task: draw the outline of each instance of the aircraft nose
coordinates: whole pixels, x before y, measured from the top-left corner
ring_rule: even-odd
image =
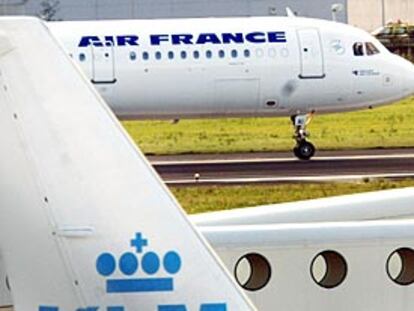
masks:
[[[411,94],[414,95],[414,65],[412,65],[409,75],[408,80],[407,78],[409,86],[409,87],[411,91]]]
[[[403,60],[403,64],[402,62],[403,67],[401,72],[403,81],[402,80],[403,92],[404,93],[408,95],[413,95],[414,93],[414,65],[410,62],[406,60]]]

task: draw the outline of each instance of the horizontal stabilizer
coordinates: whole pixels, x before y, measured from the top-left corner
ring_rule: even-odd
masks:
[[[152,310],[157,311],[200,310],[205,311],[250,310],[254,309],[208,246],[189,222],[180,207],[97,93],[53,38],[42,22],[34,18],[0,18],[0,176],[0,249],[10,284],[16,311],[95,311],[99,310],[120,311]]]

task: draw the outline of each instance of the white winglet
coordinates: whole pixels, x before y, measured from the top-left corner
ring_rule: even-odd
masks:
[[[286,7],[286,12],[288,17],[296,17],[296,14],[288,7]]]
[[[199,310],[203,311],[254,310],[247,298],[237,287],[218,259],[190,223],[180,207],[97,93],[72,63],[41,22],[33,18],[0,18],[0,189],[0,249],[12,291],[12,297],[16,311],[134,311],[139,310],[170,311]]]

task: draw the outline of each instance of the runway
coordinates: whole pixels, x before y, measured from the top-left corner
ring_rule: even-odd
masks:
[[[372,150],[354,151],[322,152],[312,160],[306,162],[297,160],[288,153],[237,154],[219,155],[196,155],[182,156],[150,157],[151,163],[167,184],[172,185],[240,184],[251,183],[284,183],[317,182],[348,181],[381,178],[397,179],[408,178],[414,178],[414,149],[394,149],[390,150]]]

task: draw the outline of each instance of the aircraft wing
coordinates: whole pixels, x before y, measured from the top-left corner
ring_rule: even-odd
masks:
[[[10,284],[15,311],[92,311],[103,310],[116,311],[137,310],[172,311],[199,310],[203,311],[254,310],[249,301],[237,287],[224,267],[204,240],[189,222],[184,212],[97,93],[53,38],[43,23],[34,18],[0,18],[0,204],[2,212],[0,219],[0,251]]]
[[[413,204],[414,200],[414,188],[406,188],[349,195],[327,198],[271,205],[208,213],[191,216],[191,220],[198,226],[218,226],[251,225],[293,223],[348,221],[376,220],[406,218],[414,218]]]

